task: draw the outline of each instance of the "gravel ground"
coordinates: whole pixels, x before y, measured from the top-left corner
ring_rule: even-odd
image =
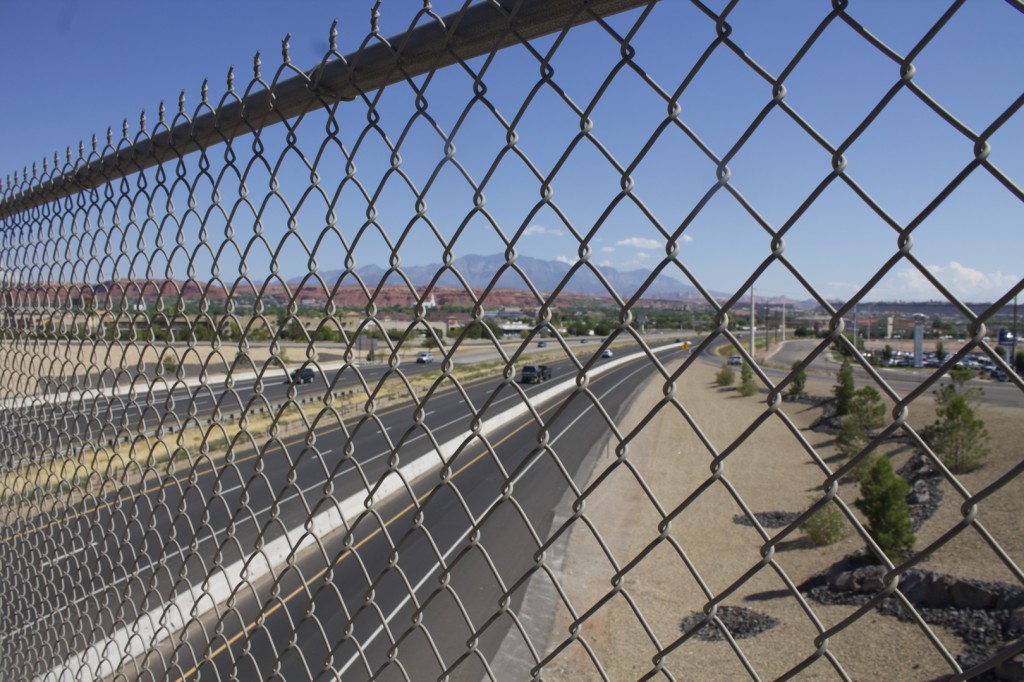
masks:
[[[764,541],[737,500],[772,534],[789,515],[805,508],[820,489],[825,475],[800,440],[804,440],[832,466],[836,465],[833,435],[809,428],[822,413],[819,405],[786,401],[781,408],[793,429],[776,415],[763,420],[749,440],[733,444],[765,411],[764,392],[748,399],[712,385],[716,368],[697,361],[676,384],[675,395],[717,453],[729,452],[718,477],[712,474],[712,454],[676,408],[665,405],[629,445],[627,465],[617,463],[611,443],[594,470],[591,485],[604,475],[585,503],[587,522],[574,525],[558,581],[576,616],[586,614],[575,638],[569,635],[570,610],[559,608],[544,654],[563,647],[543,672],[546,680],[632,679],[656,672],[655,652],[669,651],[659,663],[677,679],[728,680],[757,676],[768,680],[796,671],[798,680],[839,679],[837,666],[855,680],[932,680],[950,674],[950,666],[917,624],[876,609],[869,611],[830,637],[825,650],[813,645],[822,628],[832,628],[857,611],[856,603],[822,603],[791,589],[864,545],[851,530],[842,541],[828,547],[813,547],[797,533],[781,538],[769,562],[761,560]],[[1021,582],[986,542],[985,536],[969,527],[935,550],[920,568],[966,577],[1017,584]],[[748,609],[778,625],[736,642],[682,639],[685,618],[703,614],[711,596],[725,593],[718,609]],[[1018,531],[1024,508],[1024,482],[1016,480],[980,502],[978,518],[1013,563],[1024,562],[1024,535]],[[1018,409],[986,408],[981,412],[992,436],[992,455],[984,468],[959,478],[968,494],[981,490],[1020,461],[1018,452],[1005,444],[1020,442],[1024,432]],[[917,549],[926,547],[962,521],[962,493],[944,480],[934,485],[944,498],[919,524]],[[929,616],[931,633],[952,655],[969,654],[960,624]],[[628,434],[663,396],[659,382],[652,382],[632,405],[619,430]],[[924,395],[912,407],[910,425],[920,429],[934,419],[930,396]],[[897,469],[908,464],[912,452],[905,442],[885,446]],[[808,392],[828,397],[832,381],[826,377],[810,377]],[[853,509],[859,486],[845,482],[838,495]]]

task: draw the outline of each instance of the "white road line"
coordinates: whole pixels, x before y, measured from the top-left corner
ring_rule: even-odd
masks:
[[[413,596],[437,571],[441,567],[441,562],[435,562],[429,571],[413,586],[412,590],[386,617],[383,623],[376,628],[367,639],[362,642],[359,648],[363,651],[380,636],[384,629],[405,605],[411,600]],[[476,518],[473,524],[442,554],[442,561],[446,561],[451,554],[460,546],[463,541],[473,530],[480,518],[485,518],[495,506],[501,502],[500,498],[491,502],[485,511]],[[551,445],[553,445],[595,407],[591,402],[585,409],[552,439]],[[624,377],[599,396],[599,399],[603,399],[623,383],[639,372],[648,370],[648,367],[640,367]],[[356,653],[335,673],[341,677],[356,661],[361,654]],[[535,456],[523,469],[517,478],[521,478],[540,458]]]
[[[130,579],[139,577],[154,566],[155,562],[147,558],[148,563],[144,566],[137,566],[135,570],[130,573],[126,572],[123,576],[93,591],[78,598],[48,615],[53,616],[74,606]],[[236,524],[235,529],[250,521],[254,522],[262,515],[268,512],[275,505],[282,505],[324,484],[324,481],[320,481],[284,497],[244,518]],[[228,530],[225,528],[214,532],[196,541],[196,547],[214,539]],[[359,461],[360,465],[365,465],[391,454],[389,449],[367,458]],[[409,444],[427,437],[424,432],[405,441],[405,446]],[[219,495],[224,495],[240,489],[244,486],[240,484],[228,489],[221,491]],[[434,428],[440,430],[461,421],[461,417]],[[333,481],[353,472],[354,468],[341,472]],[[321,452],[322,457],[332,453],[333,449],[326,449]],[[29,624],[10,634],[17,634],[33,624]]]
[[[45,568],[49,567],[54,564],[64,560],[70,557],[78,554],[84,551],[88,547],[95,546],[93,542],[87,545],[84,544],[79,548],[66,553],[59,556],[48,559],[42,562],[41,566]]]
[[[147,632],[152,639],[151,645],[161,642],[186,623],[180,619],[181,613],[164,605],[151,610],[83,651],[76,653],[62,663],[37,679],[62,679],[72,670],[78,670],[87,660],[97,670],[104,665],[113,671],[124,655],[134,656],[142,653],[140,646],[140,632]],[[184,611],[195,618],[209,611],[212,605],[228,597],[222,592],[234,590],[233,575],[240,570],[242,562],[237,562],[213,576],[218,582],[200,608],[199,603],[190,592],[195,586],[171,597],[170,603],[188,604]],[[527,404],[510,408],[484,421],[481,427],[485,432],[503,427],[529,412],[530,407],[543,405],[571,388],[573,381],[564,381],[549,389],[533,394]],[[342,501],[340,509],[326,510],[309,521],[317,528],[317,532],[325,535],[338,529],[349,518],[364,511],[365,502],[358,493]],[[403,466],[399,475],[416,478],[437,466],[433,456],[451,457],[471,434],[467,431],[442,444],[439,451],[425,454]],[[590,369],[592,377],[596,377],[641,355],[637,353]],[[270,544],[285,546],[293,534],[305,538],[304,525],[290,530]],[[387,478],[375,497],[386,498],[402,487],[395,485],[386,485],[387,481],[394,482],[394,478]],[[671,344],[652,349],[656,353],[673,350],[675,346]],[[494,402],[489,406],[519,397],[518,393]],[[267,574],[257,566],[256,577]],[[159,630],[153,627],[158,620],[160,624]],[[255,579],[251,571],[248,579]],[[0,635],[1,642],[8,635]]]

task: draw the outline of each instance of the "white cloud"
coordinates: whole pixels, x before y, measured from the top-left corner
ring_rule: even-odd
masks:
[[[641,261],[643,261],[649,258],[650,258],[650,254],[649,254],[645,252],[637,252],[636,255],[636,260]]]
[[[648,268],[649,266],[640,260],[636,259],[630,259],[630,260],[602,263],[603,267],[605,265],[613,268],[620,272],[625,272],[631,270]]]
[[[681,240],[682,242],[687,243],[691,243],[695,240],[694,239],[691,235],[687,234],[683,234]]]
[[[1019,276],[996,271],[987,273],[964,265],[956,261],[952,261],[945,266],[934,264],[927,265],[929,272],[956,296],[966,301],[991,301],[1006,293],[1006,291],[1019,282]],[[914,300],[936,299],[942,297],[939,293],[922,273],[915,268],[908,266],[893,272],[893,278],[884,282],[870,293],[871,298]]]
[[[561,228],[550,228],[539,225],[531,225],[524,230],[523,236],[526,237],[538,235],[546,235],[556,237],[563,237],[565,233]]]
[[[606,246],[601,248],[601,251],[605,253],[613,253],[615,252],[615,248],[610,246]]]
[[[572,265],[576,263],[576,258],[571,258],[564,256],[560,255],[555,258],[556,262],[562,263],[568,265]]]
[[[646,238],[632,237],[616,242],[616,246],[620,246],[637,248],[656,249],[663,247],[663,244],[655,240]]]
[[[852,295],[860,288],[856,283],[844,281],[831,281],[827,283],[829,288],[832,293],[828,294],[831,296],[838,294],[845,295]]]

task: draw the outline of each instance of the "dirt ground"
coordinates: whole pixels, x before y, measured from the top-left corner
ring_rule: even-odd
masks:
[[[826,474],[809,453],[801,438],[831,466],[838,465],[832,436],[809,429],[821,409],[798,403],[783,403],[782,410],[793,429],[778,415],[769,416],[749,437],[732,446],[766,409],[765,392],[749,398],[713,385],[716,368],[697,361],[676,385],[676,397],[718,454],[727,453],[718,479],[711,474],[712,453],[676,407],[668,406],[629,443],[628,465],[618,465],[611,444],[596,466],[591,480],[614,469],[586,501],[586,516],[593,528],[579,522],[573,527],[559,581],[577,618],[586,613],[576,639],[570,636],[571,612],[560,603],[546,653],[564,647],[545,670],[544,680],[599,680],[598,665],[610,680],[633,680],[655,671],[655,652],[669,650],[660,663],[677,679],[726,680],[751,678],[746,666],[764,680],[777,678],[810,661],[795,677],[802,680],[841,679],[835,665],[855,680],[929,680],[952,672],[940,652],[919,626],[869,610],[816,649],[814,637],[854,614],[854,607],[826,606],[797,594],[793,587],[864,545],[852,529],[835,545],[814,548],[798,532],[781,541],[770,561],[762,561],[763,537],[752,527],[734,523],[743,502],[751,512],[802,511],[820,490]],[[748,607],[777,619],[778,625],[765,633],[730,644],[692,639],[681,642],[681,621],[724,592],[730,593],[721,605]],[[968,577],[1020,584],[980,533],[968,526],[930,554],[920,568]],[[991,435],[992,454],[981,470],[958,477],[968,494],[977,493],[1018,464],[1024,427],[1018,409],[983,406],[980,411]],[[978,519],[1010,559],[1019,566],[1024,558],[1024,536],[1019,532],[1024,505],[1024,483],[1019,476],[979,503]],[[922,551],[961,521],[963,496],[944,482],[941,509],[918,530],[916,549]],[[627,434],[662,397],[662,387],[655,381],[633,403],[621,431]],[[918,429],[935,420],[930,394],[913,403],[909,423]],[[962,650],[962,641],[947,629],[931,626],[931,632],[953,657]],[[830,396],[834,378],[811,376],[807,393]],[[860,486],[848,482],[840,487],[840,497],[852,507]],[[893,446],[887,451],[897,469],[910,455],[909,448]],[[658,528],[667,515],[672,519],[664,534]],[[618,589],[613,586],[618,572],[625,571]]]

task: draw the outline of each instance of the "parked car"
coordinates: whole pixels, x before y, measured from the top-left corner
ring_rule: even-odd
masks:
[[[601,354],[602,359],[603,358],[612,358],[613,356],[613,352],[609,349],[605,349]]]
[[[315,378],[315,372],[313,368],[309,367],[306,367],[301,369],[295,370],[290,374],[290,383],[300,383],[304,384],[313,382]]]
[[[430,352],[422,352],[417,355],[416,362],[417,364],[432,363],[434,360],[434,355]]]
[[[549,367],[545,365],[527,365],[523,367],[521,374],[520,382],[527,384],[539,383],[551,377],[551,372]]]
[[[542,348],[547,347],[547,342],[545,341],[539,341],[537,345],[538,347]]]
[[[731,355],[728,359],[728,365],[739,366],[743,364],[742,357],[739,355]]]
[[[997,367],[992,369],[990,373],[990,378],[997,381],[1001,382],[1005,382],[1009,380],[1009,376],[1005,371]]]

